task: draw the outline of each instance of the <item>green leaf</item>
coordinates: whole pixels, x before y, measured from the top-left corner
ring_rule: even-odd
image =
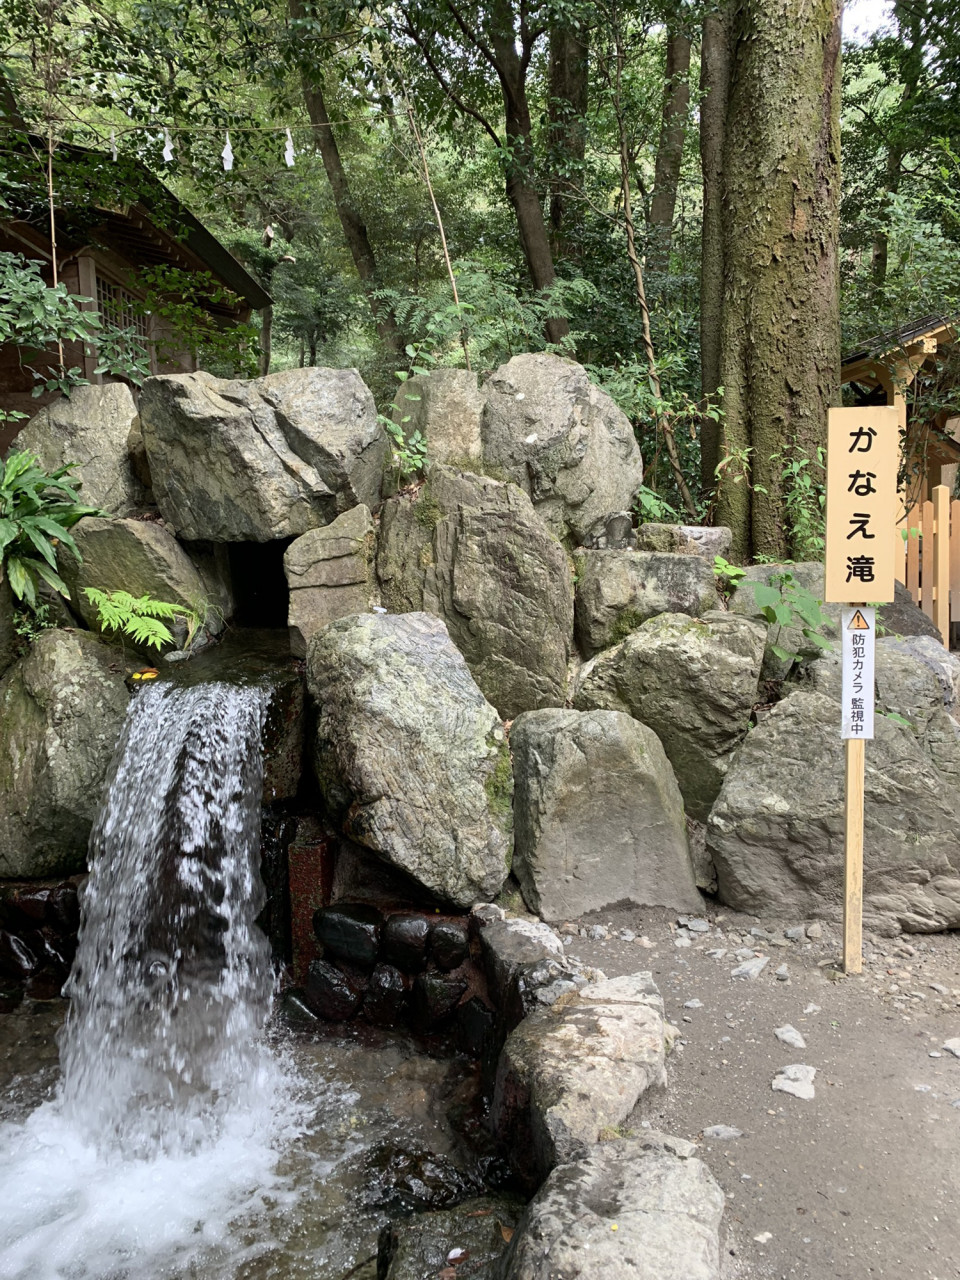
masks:
[[[36,602],[36,593],[33,578],[24,562],[18,557],[11,557],[7,560],[6,567],[11,588],[17,598],[25,600],[31,608],[35,608]]]

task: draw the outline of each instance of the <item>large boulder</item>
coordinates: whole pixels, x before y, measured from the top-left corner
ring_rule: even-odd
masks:
[[[555,1166],[580,1157],[630,1115],[643,1093],[652,1086],[665,1084],[663,1002],[649,972],[643,972],[591,983],[551,1006],[529,1014],[507,1037],[498,1065],[492,1108],[493,1125],[499,1138],[509,1143],[513,1162],[521,1175],[538,1184]]]
[[[726,1197],[691,1142],[650,1132],[641,1137],[605,1143],[580,1160],[555,1168],[528,1208],[501,1264],[498,1280],[635,1280],[719,1280],[722,1275],[720,1229]]]
[[[511,729],[515,784],[515,847],[513,867],[528,906],[548,921],[566,920],[622,901],[696,911],[700,905],[690,859],[682,797],[656,732],[621,712],[605,711],[540,710],[520,715]]]
[[[823,622],[817,631],[829,644],[839,644],[841,605],[822,603],[824,595],[824,565],[818,561],[792,563],[755,565],[747,568],[729,602],[729,610],[736,615],[754,619],[768,628],[761,678],[767,680],[779,680],[788,675],[796,660],[792,657],[782,658],[775,652],[775,648],[805,660],[817,658],[824,651],[820,645],[803,634],[804,624],[797,614],[788,624],[767,624],[757,604],[754,585],[780,586],[785,602],[789,602],[791,593],[779,580],[787,573],[799,587],[819,602]]]
[[[698,620],[682,614],[661,614],[631,633],[623,643],[602,653],[583,668],[573,704],[580,710],[622,710],[654,729],[672,766],[688,813],[699,821],[705,820],[719,791],[731,758],[748,729],[752,709],[756,701],[767,627],[724,611],[713,611]]]
[[[697,555],[624,550],[597,550],[578,553],[580,573],[576,591],[575,620],[576,636],[581,652],[588,658],[624,639],[629,632],[655,616],[666,613],[681,613],[696,617],[718,606],[716,579],[711,565]]]
[[[61,571],[71,593],[71,607],[93,630],[98,628],[98,611],[83,592],[88,587],[108,592],[123,590],[136,597],[147,595],[156,600],[180,605],[199,614],[211,635],[219,633],[233,613],[232,593],[227,573],[218,573],[214,558],[206,555],[197,565],[172,534],[156,522],[131,519],[109,520],[97,517],[84,517],[72,531],[82,558],[80,564],[69,552],[59,556]]]
[[[50,629],[36,639],[28,655],[16,663],[0,681],[0,878],[70,875],[85,868],[88,836],[101,799],[105,778],[126,711],[129,696],[113,650],[88,633]]]
[[[290,594],[288,616],[293,651],[299,656],[305,655],[308,641],[331,620],[370,611],[379,603],[375,571],[376,532],[370,509],[361,504],[344,513],[329,525],[307,532],[290,544],[284,555],[284,570]]]
[[[75,476],[82,481],[81,496],[83,503],[115,515],[128,516],[144,506],[147,492],[134,472],[131,453],[131,432],[135,441],[137,432],[137,410],[130,388],[123,382],[76,387],[68,398],[64,397],[40,410],[20,432],[14,445],[15,450],[34,454],[46,470],[54,471],[69,463],[79,464]]]
[[[564,703],[573,625],[573,587],[570,567],[563,549],[537,515],[526,495],[513,485],[437,465],[417,495],[396,497],[385,504],[378,563],[384,599],[391,609],[421,609],[442,618],[483,693],[504,717],[511,718],[522,711]]]
[[[14,598],[4,568],[0,564],[0,676],[4,673],[16,659],[18,648],[18,637],[15,629],[14,606]]]
[[[525,354],[516,356],[496,370],[484,385],[485,401],[481,428],[485,468],[512,481],[525,490],[556,536],[574,545],[581,544],[609,513],[629,508],[644,479],[641,455],[630,422],[608,395],[592,384],[583,366],[555,354]]]
[[[260,542],[298,536],[361,503],[376,512],[390,448],[371,395],[356,370],[310,368],[290,370],[247,381],[218,379],[205,372],[159,376],[146,380],[140,401],[143,438],[153,477],[155,499],[164,517],[181,538]]]
[[[911,593],[903,583],[895,581],[895,600],[878,608],[878,623],[880,631],[889,635],[908,637],[929,637],[942,645],[942,640],[938,629],[916,603]]]
[[[425,439],[428,460],[432,463],[447,464],[463,468],[479,467],[482,454],[480,425],[483,403],[476,374],[469,371],[451,368],[439,368],[427,374],[415,376],[403,383],[396,395],[393,417],[407,436],[419,430]]]
[[[839,701],[822,693],[798,689],[777,704],[744,741],[728,772],[707,828],[707,847],[717,869],[720,900],[738,909],[792,919],[818,917],[840,920],[843,907],[844,775]],[[864,920],[868,928],[883,932],[940,930],[960,926],[960,837],[956,821],[956,779],[940,771],[928,745],[933,711],[925,724],[904,724],[883,714],[876,716],[875,739],[866,745]],[[916,716],[923,684],[886,677],[878,660],[878,678],[905,711]],[[933,750],[956,752],[943,739]]]
[[[671,525],[648,522],[640,525],[637,531],[637,546],[638,550],[701,556],[712,564],[715,556],[725,557],[730,552],[732,544],[732,532],[730,528],[722,526]]]
[[[315,759],[318,778],[329,804],[341,814],[344,832],[444,900],[464,907],[497,894],[509,870],[512,826],[512,772],[503,729],[495,709],[487,703],[440,620],[421,613],[396,616],[360,615],[331,622],[310,644],[307,657],[308,686],[317,708]]]

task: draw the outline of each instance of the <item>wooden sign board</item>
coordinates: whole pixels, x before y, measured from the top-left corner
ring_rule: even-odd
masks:
[[[833,603],[865,602],[886,603],[894,600],[897,505],[897,476],[899,456],[899,410],[892,405],[861,408],[835,408],[828,411],[826,512],[825,601]]]
[[[865,605],[844,607],[841,611],[842,689],[842,710],[841,739],[873,740],[874,736],[875,690],[875,640],[876,632],[875,609]]]

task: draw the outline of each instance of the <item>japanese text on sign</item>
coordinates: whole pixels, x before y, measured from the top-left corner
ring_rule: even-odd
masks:
[[[842,648],[842,738],[874,739],[874,727],[875,686],[874,682],[875,662],[875,609],[864,607],[845,607],[841,612]]]
[[[863,600],[886,602],[894,599],[894,557],[896,534],[896,482],[899,444],[898,411],[895,407],[829,409],[827,465],[826,601],[840,603]]]

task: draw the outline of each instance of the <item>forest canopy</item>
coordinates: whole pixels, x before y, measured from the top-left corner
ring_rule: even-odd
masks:
[[[3,22],[0,217],[13,217],[30,195],[42,218],[48,159],[68,143],[98,150],[96,199],[111,208],[126,200],[124,158],[144,164],[227,246],[274,298],[258,318],[260,371],[307,365],[357,366],[387,412],[403,374],[440,365],[464,365],[483,375],[519,351],[550,350],[576,358],[629,414],[647,467],[640,514],[647,519],[722,519],[735,526],[741,551],[802,556],[818,553],[819,457],[825,404],[839,402],[839,353],[926,316],[960,313],[960,19],[951,0],[898,1],[878,30],[840,49],[840,10],[831,0],[800,6],[793,0],[720,6],[568,0],[429,0],[373,6],[333,0],[0,0]],[[225,351],[215,372],[234,372]]]

